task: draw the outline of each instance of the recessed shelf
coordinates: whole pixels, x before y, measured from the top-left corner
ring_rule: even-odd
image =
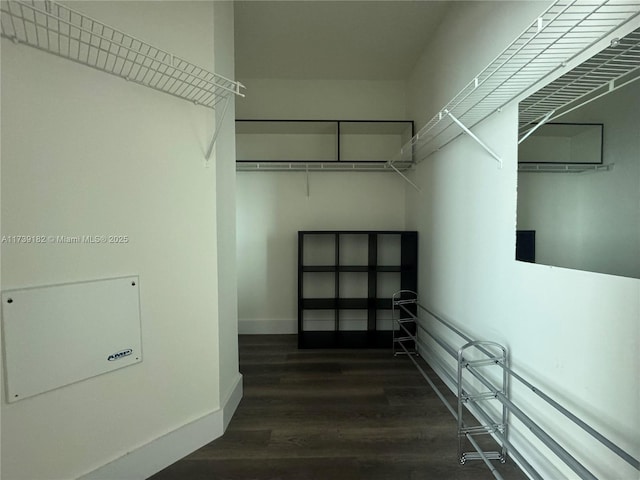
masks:
[[[413,135],[413,122],[397,122],[381,121],[377,122],[357,121],[344,121],[339,123],[340,137],[340,161],[357,162],[381,161],[386,162],[393,158],[397,152]]]
[[[345,171],[349,170],[368,171],[394,171],[385,164],[393,157],[396,150],[413,135],[413,122],[400,120],[289,120],[240,119],[236,121],[237,147],[237,162],[236,167],[238,171]]]
[[[238,162],[255,161],[265,162],[300,161],[335,161],[338,147],[337,126],[336,122],[318,121],[302,121],[236,120],[236,153]]]
[[[546,123],[533,131],[519,143],[518,154],[518,164],[573,164],[602,165],[603,157],[603,144],[604,124],[571,123]]]

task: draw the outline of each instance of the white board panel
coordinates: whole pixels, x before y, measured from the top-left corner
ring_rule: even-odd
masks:
[[[111,371],[137,363],[142,362],[139,293],[139,280],[136,275],[118,278],[4,291],[2,295],[3,343],[5,358],[7,402],[13,402]]]

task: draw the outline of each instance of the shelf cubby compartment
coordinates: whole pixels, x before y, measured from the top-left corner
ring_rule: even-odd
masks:
[[[313,310],[309,309],[305,310],[302,320],[303,325],[305,330],[322,332],[323,331],[335,331],[336,323],[336,319],[334,309],[327,309]]]
[[[368,270],[364,271],[340,271],[338,276],[339,280],[339,298],[367,298],[368,294]]]
[[[409,141],[413,135],[413,123],[404,121],[340,121],[340,161],[358,162],[367,161],[387,161],[394,158],[403,145]]]
[[[347,309],[338,311],[338,331],[368,331],[368,312],[366,308],[364,309]]]
[[[390,299],[394,293],[401,289],[401,275],[400,270],[391,272],[383,270],[378,270],[378,273],[376,277],[377,281],[377,285],[376,289],[377,293],[377,297],[388,299]]]
[[[330,272],[304,272],[303,275],[305,281],[303,283],[304,287],[302,293],[305,299],[331,299],[335,300],[336,294],[336,279],[334,273]]]
[[[369,265],[368,252],[368,248],[369,236],[366,234],[359,233],[357,234],[339,234],[339,265],[344,266],[363,266],[367,267]]]
[[[311,234],[304,236],[303,243],[301,251],[303,256],[300,258],[300,262],[303,266],[318,267],[326,267],[328,266],[335,267],[337,263],[336,258],[336,235],[319,235]]]
[[[308,121],[236,120],[237,156],[238,161],[258,161],[262,162],[277,161],[336,161],[338,144],[337,131],[337,123],[329,121]]]
[[[400,236],[394,235],[383,235],[378,236],[377,240],[378,244],[377,255],[377,259],[376,263],[378,267],[393,266],[397,266],[401,265],[402,239]]]

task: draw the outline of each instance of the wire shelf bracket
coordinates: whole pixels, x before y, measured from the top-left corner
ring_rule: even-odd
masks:
[[[213,149],[221,128],[220,128],[222,124],[230,103],[231,96],[226,96],[224,102],[223,109],[220,118],[216,119],[216,126],[211,140],[209,146],[205,155],[205,159],[208,161],[210,159]]]
[[[444,110],[444,114],[448,115],[452,120],[455,123],[468,135],[475,141],[496,160],[499,164],[499,168],[502,168],[503,163],[501,157],[497,154],[490,148],[478,137],[466,126],[448,110]]]
[[[0,5],[0,36],[19,44],[23,44],[138,84],[214,110],[223,100],[225,113],[231,97],[238,96],[244,97],[242,91],[245,87],[240,83],[197,66],[173,54],[153,46],[135,37],[52,0],[1,0]],[[209,159],[221,122],[220,118],[205,156]]]
[[[389,162],[388,164],[390,168],[391,168],[403,179],[416,190],[416,191],[421,192],[421,188],[412,181],[397,168],[393,163]]]
[[[540,122],[535,125],[528,131],[518,140],[518,144],[521,144],[523,142],[531,135],[541,127],[548,122],[550,118],[554,115],[555,111],[556,110],[553,110],[548,113],[545,116]]]

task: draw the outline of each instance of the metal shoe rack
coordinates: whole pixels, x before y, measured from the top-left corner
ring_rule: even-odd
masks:
[[[501,381],[497,384],[483,376],[485,367],[494,367],[498,365],[508,366],[507,352],[504,347],[494,342],[469,341],[456,352],[443,341],[438,339],[442,346],[457,359],[457,405],[455,409],[433,383],[414,357],[418,356],[418,346],[419,340],[417,332],[420,325],[416,314],[417,294],[409,290],[401,290],[393,295],[393,316],[398,328],[393,330],[393,355],[408,355],[452,414],[457,419],[458,459],[462,465],[468,460],[482,460],[494,472],[495,468],[489,460],[498,460],[503,464],[507,457],[507,448],[505,442],[499,442],[495,451],[484,451],[475,439],[476,436],[498,433],[505,438],[507,434],[507,408],[502,404],[500,417],[496,419],[487,414],[483,417],[484,423],[479,424],[474,418],[469,416],[469,410],[488,401],[496,400],[498,392],[506,398],[508,394],[508,377],[505,369],[501,371]],[[470,373],[481,376],[486,382],[482,391],[478,391],[472,387],[468,377]],[[466,441],[473,447],[475,451],[465,451]]]
[[[496,400],[498,393],[507,397],[508,393],[508,377],[503,369],[501,382],[496,386],[493,382],[486,384],[483,391],[473,392],[466,384],[465,372],[472,372],[478,375],[481,367],[507,365],[508,360],[506,348],[494,342],[486,342],[476,341],[465,344],[457,352],[457,412],[458,434],[458,458],[462,465],[468,460],[480,459],[500,460],[503,464],[506,460],[507,450],[505,444],[501,444],[499,450],[490,452],[482,451],[474,439],[474,435],[484,435],[498,432],[506,437],[507,431],[507,409],[502,405],[500,419],[477,425],[473,424],[473,419],[465,421],[465,414],[471,406],[489,400]],[[476,452],[464,452],[464,438],[470,441]],[[479,354],[479,358],[474,357]]]
[[[236,95],[244,96],[241,90],[245,87],[240,83],[197,66],[173,54],[158,48],[137,38],[98,21],[80,12],[50,0],[3,0],[0,4],[0,36],[7,38],[18,44],[24,44],[92,68],[212,109],[223,104],[223,117],[230,99]],[[206,157],[210,156],[222,120],[219,118]]]
[[[508,453],[533,480],[544,480],[543,476],[531,465],[508,438],[509,420],[511,415],[523,424],[550,451],[581,479],[597,480],[596,476],[569,451],[576,446],[562,444],[548,433],[515,403],[509,394],[511,380],[517,381],[530,392],[553,408],[557,414],[571,421],[575,426],[588,434],[624,462],[640,472],[640,461],[590,426],[509,367],[507,349],[495,342],[474,340],[453,324],[419,303],[417,293],[403,289],[393,295],[393,318],[397,325],[393,335],[393,355],[404,354],[411,360],[445,406],[457,421],[458,447],[459,461],[463,464],[469,460],[483,460],[497,480],[503,478],[490,460],[505,462]],[[458,395],[455,408],[426,372],[424,362],[418,361],[422,353],[426,355],[425,360]],[[485,451],[474,438],[479,435],[490,435],[498,446],[496,451]],[[451,365],[432,353],[433,347],[440,348],[456,363],[457,375],[452,374]],[[467,441],[475,451],[471,452],[463,451]],[[457,350],[451,344],[453,339],[462,344]],[[430,346],[426,344],[426,339],[435,342]]]

